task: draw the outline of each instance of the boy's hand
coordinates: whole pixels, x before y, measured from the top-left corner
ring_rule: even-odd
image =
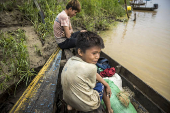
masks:
[[[112,93],[109,85],[97,72],[96,74],[96,80],[102,83],[105,87],[106,95],[109,96],[110,99]]]
[[[110,86],[108,85],[106,88],[106,95],[110,97],[108,98],[111,98],[111,94],[112,94]]]
[[[71,29],[70,31],[71,35],[73,33],[73,29]]]
[[[82,30],[79,32],[87,32],[87,30]]]

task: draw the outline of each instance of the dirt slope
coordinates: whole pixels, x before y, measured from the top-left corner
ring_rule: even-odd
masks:
[[[42,44],[40,40],[38,35],[36,33],[34,28],[32,24],[20,11],[16,10],[11,10],[13,11],[0,11],[0,32],[14,31],[18,29],[21,29],[25,31],[26,39],[27,50],[28,50],[30,62],[30,67],[33,68],[40,69],[45,63],[51,55],[55,50],[57,46],[54,36],[48,37],[47,38],[46,37],[44,47]],[[25,86],[21,86],[17,91],[15,96],[11,95],[7,95],[9,94],[8,91],[0,91],[0,111],[1,113],[5,113],[9,112],[9,111],[22,94],[23,92],[26,88]],[[9,81],[8,86],[10,86],[15,83],[10,81]],[[0,49],[0,59],[2,59],[3,55],[2,56],[2,52]],[[2,77],[0,79],[1,82],[2,80],[1,79],[5,79]],[[0,38],[1,40],[1,36]],[[3,96],[4,95],[6,96]]]

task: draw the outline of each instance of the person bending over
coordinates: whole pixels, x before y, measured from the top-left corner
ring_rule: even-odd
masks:
[[[83,32],[79,33],[77,37],[76,48],[76,56],[71,57],[67,62],[64,67],[62,71],[61,77],[61,81],[63,92],[63,98],[64,100],[67,104],[67,109],[70,110],[73,108],[84,112],[92,111],[96,109],[100,106],[101,100],[103,98],[108,113],[113,113],[110,102],[111,90],[107,82],[105,82],[103,78],[97,73],[97,68],[95,64],[96,64],[100,56],[101,49],[105,47],[104,46],[102,38],[96,34],[88,31],[87,32]]]
[[[79,31],[74,33],[73,34],[73,30],[71,24],[70,18],[71,18],[77,14],[75,13],[79,13],[81,9],[81,8],[80,4],[78,0],[71,0],[67,5],[65,11],[64,9],[61,13],[60,12],[57,16],[54,22],[53,30],[55,38],[56,38],[56,41],[58,45],[61,49],[66,49],[75,47],[76,39],[76,37],[79,32]],[[84,30],[80,31],[83,32],[86,30]]]

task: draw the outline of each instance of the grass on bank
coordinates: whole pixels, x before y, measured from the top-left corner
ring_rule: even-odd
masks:
[[[34,72],[34,70],[30,68],[29,59],[26,43],[26,39],[24,31],[20,29],[17,30],[13,32],[8,32],[2,33],[1,31],[0,36],[1,40],[0,41],[0,47],[2,56],[0,59],[0,79],[1,81],[0,86],[0,90],[4,90],[8,87],[5,83],[9,81],[12,78],[19,78],[19,80],[17,84],[15,85],[17,85],[22,81],[26,82],[26,86],[27,84],[31,78],[31,77],[35,75]]]
[[[76,17],[71,18],[73,28],[80,27],[87,30],[95,32],[97,31],[109,29],[110,25],[114,20],[116,18],[125,15],[124,4],[124,0],[114,0],[79,0],[81,4],[82,8],[81,12],[76,15]],[[34,26],[36,31],[43,40],[45,40],[45,38],[49,36],[53,36],[53,24],[56,16],[59,13],[66,8],[65,7],[69,0],[37,0],[45,16],[45,24],[41,23],[41,18],[38,13],[39,13],[39,11],[34,3],[34,0],[21,0],[23,1],[17,0],[13,0],[13,2],[10,1],[2,4],[2,9],[0,10],[5,10],[11,6],[16,6],[19,10],[23,12],[26,18],[32,22]],[[126,1],[129,2],[129,0]]]

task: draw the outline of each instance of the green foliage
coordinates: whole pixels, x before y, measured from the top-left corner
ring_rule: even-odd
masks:
[[[0,11],[6,10],[10,11],[13,10],[14,7],[12,6],[14,6],[16,1],[14,0],[10,0],[8,1],[3,2],[5,3],[1,2],[3,3],[0,2]]]
[[[18,83],[21,81],[26,81],[26,85],[30,79],[30,77],[34,76],[33,70],[31,68],[30,70],[29,57],[26,44],[26,39],[24,31],[20,29],[17,30],[13,32],[10,32],[0,33],[1,40],[0,41],[0,49],[2,50],[3,54],[3,58],[0,62],[0,77],[5,77],[4,81],[2,82],[6,82],[10,80],[11,76],[15,76],[19,78],[20,79]],[[3,84],[5,83],[1,83],[1,91],[3,88]],[[6,71],[7,70],[9,71]]]
[[[124,0],[118,0],[120,1],[119,4],[123,6],[125,5]],[[130,0],[126,0],[127,5],[130,5],[130,1],[129,3]]]
[[[118,3],[118,0],[79,0],[82,8],[80,14],[79,12],[76,16],[71,19],[73,28],[74,27],[81,27],[88,30],[93,31],[104,30],[109,28],[110,23],[112,23],[114,19],[114,18],[122,16],[126,13],[125,12],[121,5],[124,4],[124,0],[120,0],[120,3]],[[44,41],[46,36],[53,35],[53,25],[55,18],[61,11],[65,9],[65,7],[69,0],[65,0],[60,2],[55,0],[38,0],[39,5],[40,5],[43,12],[44,12],[45,18],[45,23],[44,25],[41,21],[41,18],[38,13],[40,13],[39,12],[34,3],[33,0],[24,0],[24,4],[18,6],[21,11],[24,12],[24,13],[29,20],[31,20],[35,27],[36,31]]]
[[[42,56],[41,50],[39,49],[38,49],[37,45],[34,45],[35,48],[35,52],[40,56]]]
[[[77,27],[81,27],[88,30],[93,31],[104,30],[109,28],[110,23],[112,23],[115,17],[116,18],[125,15],[125,10],[123,9],[124,5],[124,0],[120,0],[120,2],[117,1],[119,0],[79,0],[81,4],[81,12],[71,19],[72,21],[72,25],[74,28]],[[53,35],[53,25],[55,18],[61,11],[65,9],[65,7],[69,0],[60,1],[60,2],[56,0],[37,0],[38,4],[40,5],[41,9],[44,13],[45,17],[45,24],[43,24],[41,18],[39,14],[39,11],[34,3],[34,0],[23,0],[22,3],[23,4],[17,5],[17,6],[33,24],[35,28],[36,31],[43,40],[45,40],[45,37],[47,37],[51,35]],[[12,5],[16,5],[16,0],[13,1],[6,2],[0,5],[4,6],[3,7],[3,9],[6,9],[8,5],[9,8]],[[129,0],[127,0],[127,5],[129,2]]]
[[[35,5],[33,0],[30,1],[24,0],[24,4],[23,4],[19,6],[18,4],[18,7],[26,16],[33,24],[35,28],[36,31],[43,40],[45,40],[45,36],[46,37],[50,35],[53,35],[53,26],[54,20],[57,14],[61,12],[63,8],[62,7],[56,0],[38,0],[38,2],[40,5],[43,12],[45,16],[45,23],[44,25],[41,21],[41,18],[39,14],[39,11]]]
[[[114,18],[122,16],[125,14],[125,11],[121,5],[122,4],[119,4],[117,0],[80,0],[81,5],[82,7],[82,11],[78,14],[77,14],[75,18],[72,19],[73,25],[74,26],[79,26],[91,31],[95,31],[108,29],[110,24],[114,21]]]

